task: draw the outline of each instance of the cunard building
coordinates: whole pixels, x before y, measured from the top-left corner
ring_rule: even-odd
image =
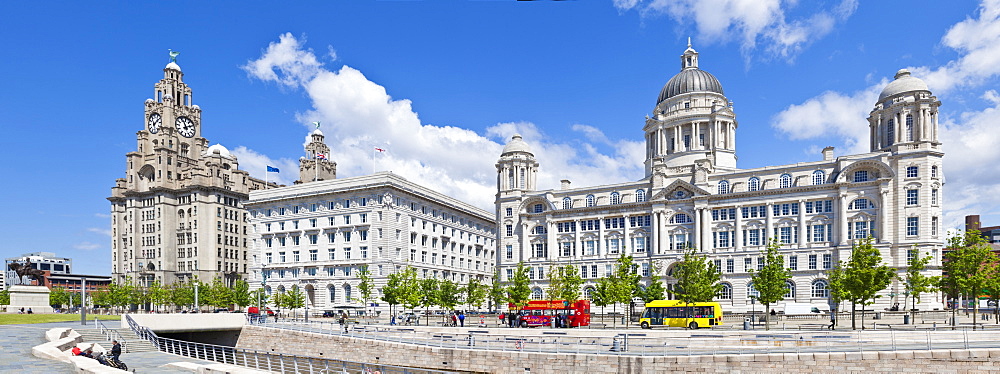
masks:
[[[676,281],[671,274],[686,248],[697,247],[721,270],[724,288],[716,298],[728,311],[752,310],[750,272],[763,266],[761,251],[770,237],[778,240],[791,276],[785,301],[827,303],[829,298],[828,271],[840,261],[848,258],[854,241],[871,236],[886,263],[903,273],[909,257],[917,254],[934,256],[929,274],[938,274],[944,234],[941,230],[943,171],[938,129],[938,101],[924,82],[901,69],[881,93],[869,115],[870,153],[834,157],[832,147],[823,150],[822,159],[749,169],[738,169],[736,147],[738,124],[736,112],[716,77],[699,67],[699,54],[689,46],[680,57],[681,70],[666,83],[643,127],[646,142],[645,177],[637,181],[577,187],[564,180],[559,190],[537,190],[536,172],[546,164],[533,155],[529,142],[515,135],[506,146],[497,163],[498,264],[503,279],[509,281],[518,262],[529,266],[534,299],[545,298],[547,272],[553,266],[574,265],[586,279],[584,295],[592,294],[597,279],[607,276],[621,253],[633,256],[645,281],[654,276],[664,276],[669,290]],[[897,279],[876,302],[876,310],[902,301],[903,287]],[[923,308],[941,305],[939,300],[926,296]]]
[[[183,80],[183,74],[178,64],[172,60],[163,70],[164,77],[154,85],[154,97],[144,102],[144,125],[136,134],[137,150],[126,154],[125,177],[116,180],[110,198],[112,219],[112,274],[115,281],[133,281],[146,286],[156,281],[166,284],[197,279],[208,282],[220,277],[230,283],[248,272],[247,213],[243,206],[250,191],[265,188],[265,182],[250,177],[246,171],[239,170],[237,158],[220,144],[211,145],[202,135],[201,108],[193,103],[192,90]]]

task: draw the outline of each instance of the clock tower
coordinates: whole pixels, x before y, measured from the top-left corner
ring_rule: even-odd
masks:
[[[267,188],[264,181],[250,177],[248,172],[239,169],[237,157],[220,144],[211,145],[202,135],[201,108],[193,103],[192,90],[183,80],[183,72],[174,59],[177,52],[163,70],[163,79],[154,84],[154,97],[146,100],[144,106],[143,128],[136,133],[137,150],[126,154],[126,177],[117,179],[110,198],[112,218],[112,275],[117,282],[133,282],[146,287],[156,282],[164,285],[198,279],[206,283],[218,278],[229,284],[246,276],[248,258],[246,213],[242,203],[248,199],[248,191]]]

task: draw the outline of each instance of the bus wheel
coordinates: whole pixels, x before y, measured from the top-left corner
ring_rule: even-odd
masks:
[[[520,326],[521,328],[525,328],[529,327],[527,321],[522,321],[520,322]]]
[[[648,322],[642,322],[641,324],[641,328],[644,329],[650,329],[650,326]]]
[[[696,322],[692,322],[689,324],[689,328],[692,329],[698,329],[699,327],[698,323]]]

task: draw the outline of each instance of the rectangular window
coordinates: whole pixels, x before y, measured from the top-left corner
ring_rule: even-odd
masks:
[[[646,251],[646,245],[648,238],[646,237],[637,237],[635,238],[634,239],[633,248],[636,253],[645,253]]]
[[[808,269],[813,270],[817,269],[817,255],[811,253],[808,257]]]
[[[512,245],[506,245],[506,258],[508,259],[512,259],[513,257],[513,250]]]
[[[336,260],[335,251],[335,249],[331,248],[329,249],[328,250],[328,254],[329,260]]]
[[[596,265],[591,265],[591,278],[598,278],[598,266]]]
[[[748,257],[744,258],[744,270],[745,272],[749,272],[752,271],[752,258]]]
[[[916,166],[910,166],[906,168],[906,177],[909,178],[914,178],[918,177],[918,167]]]
[[[937,189],[932,189],[931,198],[931,204],[934,206],[938,205],[938,196],[939,190]]]
[[[648,263],[642,263],[642,276],[645,277],[649,277],[650,275],[650,264]]]
[[[726,260],[726,272],[729,273],[734,273],[734,259],[730,258]]]
[[[608,253],[611,254],[617,254],[619,253],[620,243],[620,239],[614,238],[616,239],[608,239],[607,241]]]
[[[595,255],[597,254],[596,245],[596,241],[594,240],[589,240],[583,242],[585,249],[585,254],[591,256]]]
[[[506,269],[506,279],[509,281],[513,280],[514,276],[514,270],[512,269]]]
[[[762,257],[757,257],[757,270],[759,271],[763,269],[764,265],[764,258]]]
[[[932,217],[931,226],[931,235],[936,236],[938,235],[938,217]]]
[[[511,237],[509,236],[513,236],[513,225],[507,225],[505,226],[506,230],[506,236]]]
[[[797,270],[797,262],[798,256],[794,255],[790,255],[788,261],[788,266],[789,270]]]
[[[916,189],[907,189],[906,192],[906,205],[910,206],[917,205],[918,203],[918,190]]]
[[[831,269],[832,267],[832,254],[823,254],[823,268],[826,269]]]
[[[919,217],[907,217],[907,236],[914,236],[918,235],[919,223]]]
[[[312,250],[309,250],[309,257],[310,261],[317,261],[318,259],[318,250],[314,249],[310,249]]]
[[[827,225],[813,225],[810,226],[812,233],[812,242],[822,242],[826,241],[826,231]]]

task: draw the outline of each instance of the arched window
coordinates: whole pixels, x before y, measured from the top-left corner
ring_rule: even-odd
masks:
[[[938,178],[938,166],[935,165],[931,167],[931,178]]]
[[[912,114],[907,114],[905,118],[905,133],[907,141],[913,141],[913,118]]]
[[[531,296],[533,300],[542,300],[543,298],[543,292],[541,288],[532,288],[532,294]]]
[[[786,279],[784,289],[785,287],[786,292],[784,296],[784,298],[795,298],[796,292],[795,286],[793,282],[787,280]]]
[[[572,207],[572,202],[571,198],[567,197],[564,197],[562,201],[562,208],[565,209],[571,209]]]
[[[331,305],[336,302],[336,289],[333,285],[329,285],[328,288],[328,292],[329,302]]]
[[[824,280],[817,280],[812,283],[812,298],[828,298],[829,296],[828,286],[828,282]]]
[[[612,192],[610,196],[611,204],[614,205],[621,204],[621,196],[619,192]]]
[[[344,298],[344,302],[347,303],[351,303],[352,301],[352,289],[350,285],[346,284],[343,286]]]
[[[510,189],[514,189],[515,187],[515,174],[514,170],[510,169],[508,173],[508,188]]]
[[[594,195],[587,195],[586,198],[586,206],[589,207],[594,207],[596,202],[595,199]]]
[[[646,194],[645,190],[639,189],[641,190],[636,190],[635,194],[636,198],[635,202],[645,202],[646,200]]]
[[[521,170],[520,168],[519,181],[519,188],[521,189],[525,189],[526,187],[526,170],[522,168]]]
[[[719,182],[717,188],[717,193],[720,194],[725,194],[729,193],[729,182],[724,180]]]
[[[760,295],[758,291],[754,288],[753,283],[748,283],[747,288],[747,295],[752,298],[756,298]]]
[[[677,213],[679,214],[675,214],[670,220],[670,223],[691,223],[692,219],[687,214],[681,213]]]
[[[721,300],[732,300],[732,286],[728,283],[722,283],[722,286],[717,298]]]
[[[584,294],[583,292],[584,299],[588,300],[592,300],[595,289],[592,287],[587,287],[585,288],[584,289]]]
[[[748,181],[748,191],[756,191],[760,190],[760,182],[759,178],[755,177],[751,177]]]
[[[812,184],[815,185],[819,185],[824,184],[826,179],[825,172],[821,170],[817,170],[812,173]]]
[[[782,174],[779,179],[779,187],[782,188],[787,188],[792,186],[792,179],[791,175],[787,174]]]
[[[874,209],[876,205],[869,200],[865,198],[860,198],[851,202],[849,209],[851,210]]]

